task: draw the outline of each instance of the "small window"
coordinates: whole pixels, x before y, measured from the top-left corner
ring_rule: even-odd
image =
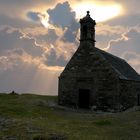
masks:
[[[87,38],[87,26],[85,26],[87,25],[83,26],[83,37],[86,38]]]

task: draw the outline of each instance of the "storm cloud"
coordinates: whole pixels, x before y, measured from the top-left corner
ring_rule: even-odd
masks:
[[[49,15],[49,23],[55,25],[55,26],[59,26],[63,28],[68,27],[70,26],[72,21],[75,20],[75,15],[76,15],[74,11],[72,11],[68,2],[63,2],[65,3],[60,4],[62,3],[58,3],[54,9],[48,9],[47,12]]]
[[[65,3],[61,3],[57,4],[55,8],[53,9],[51,9],[47,10],[47,11],[49,15],[49,23],[55,25],[53,26],[57,26],[63,28],[63,29],[66,28],[66,29],[62,38],[65,41],[71,42],[75,42],[76,40],[77,32],[78,34],[79,25],[78,21],[76,19],[76,13],[73,11],[72,10],[69,3],[67,2],[63,2]]]
[[[28,18],[32,20],[37,22],[40,21],[39,14],[40,13],[34,12],[28,12],[27,15]]]

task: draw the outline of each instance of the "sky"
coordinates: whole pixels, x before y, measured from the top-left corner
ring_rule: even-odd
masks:
[[[96,47],[104,50],[124,59],[140,74],[140,0],[71,0],[67,1],[63,0],[0,0],[0,93],[4,92],[8,93],[14,90],[15,92],[22,93],[31,93],[49,95],[57,95],[58,87],[58,78],[71,57],[79,46],[79,33],[80,35],[79,26],[79,20],[86,15],[86,11],[90,10],[90,15],[97,22],[96,29]]]

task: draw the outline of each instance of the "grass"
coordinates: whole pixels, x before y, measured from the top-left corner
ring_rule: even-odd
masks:
[[[19,95],[12,95],[0,94],[0,119],[6,119],[5,123],[1,124],[0,120],[0,139],[6,139],[6,137],[15,137],[19,140],[31,140],[36,139],[40,137],[48,139],[50,137],[54,138],[58,137],[62,139],[75,140],[140,140],[140,111],[130,112],[126,112],[111,114],[100,114],[94,113],[90,111],[81,111],[62,108],[57,106],[57,97],[47,96],[42,96],[29,94]]]
[[[111,125],[111,121],[107,120],[98,120],[100,121],[96,121],[95,124],[99,126],[102,126]]]

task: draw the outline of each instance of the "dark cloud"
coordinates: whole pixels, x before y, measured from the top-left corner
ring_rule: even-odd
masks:
[[[35,37],[37,38],[39,42],[44,41],[48,43],[52,44],[57,40],[59,36],[56,34],[56,30],[54,29],[48,29],[46,34],[42,35],[39,35]]]
[[[28,12],[27,15],[28,18],[34,21],[39,22],[40,21],[39,14],[38,12]]]
[[[48,9],[47,12],[49,15],[49,23],[55,25],[55,26],[59,26],[63,28],[68,27],[70,26],[73,20],[75,20],[75,12],[73,12],[68,2],[63,2],[65,3],[60,4],[62,3],[58,3],[54,9]]]
[[[59,66],[63,67],[67,64],[67,60],[66,59],[63,55],[57,56],[56,50],[52,48],[49,52],[50,53],[44,54],[45,58],[44,63],[48,66]]]
[[[49,23],[62,28],[66,28],[66,29],[62,38],[63,41],[74,42],[76,41],[76,37],[78,32],[79,24],[76,19],[75,15],[77,14],[73,11],[72,10],[69,3],[67,2],[63,2],[65,3],[61,3],[57,4],[55,8],[53,9],[51,9],[47,10],[47,11],[49,15]]]
[[[80,25],[76,20],[72,22],[70,26],[65,32],[62,38],[64,41],[73,42],[77,41],[76,40],[77,34],[78,34],[78,30],[80,26]]]

